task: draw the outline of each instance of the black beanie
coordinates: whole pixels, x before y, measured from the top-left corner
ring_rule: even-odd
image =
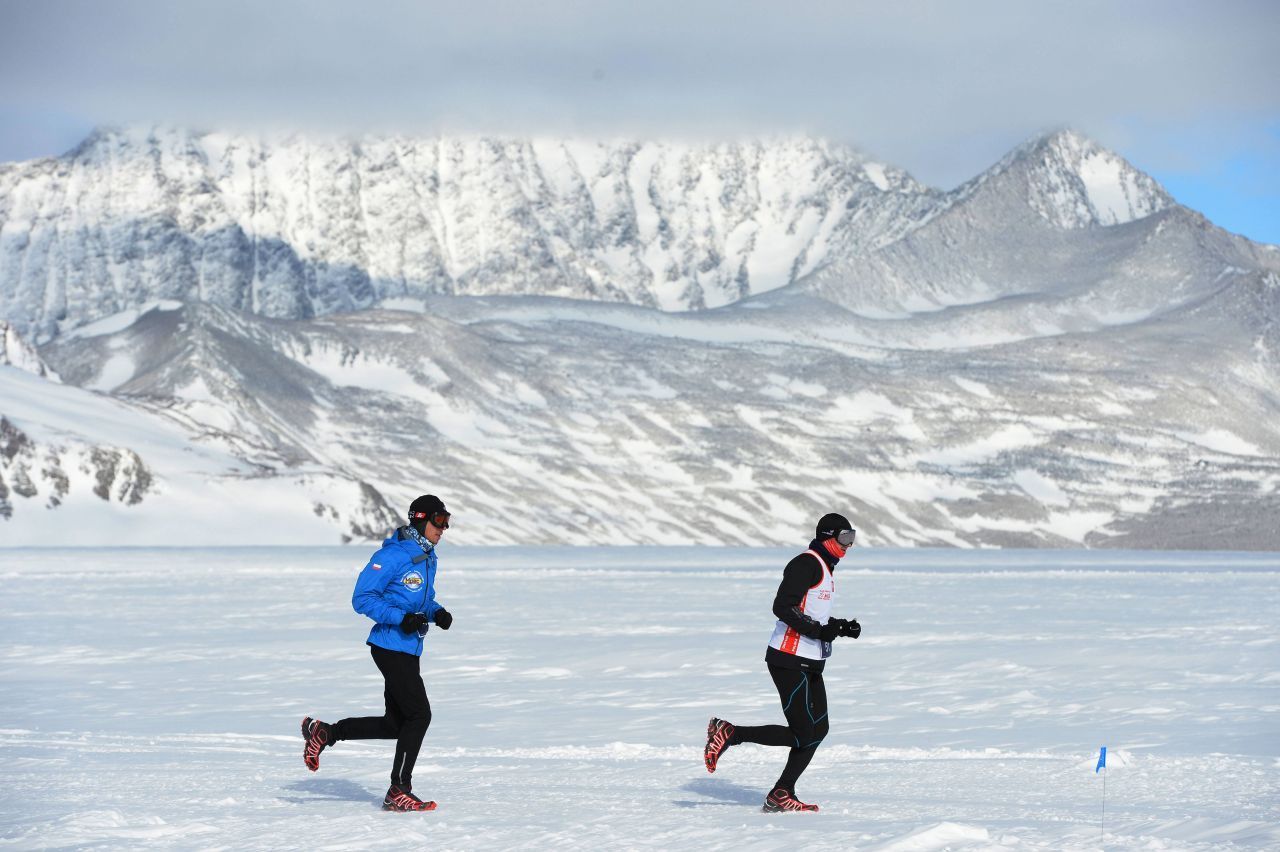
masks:
[[[842,515],[834,513],[828,513],[821,518],[816,525],[815,536],[819,539],[831,538],[841,531],[853,529],[851,523]]]
[[[425,525],[426,519],[438,513],[450,514],[447,510],[442,500],[434,495],[427,494],[420,496],[411,502],[408,512],[408,520],[410,525],[417,527]]]

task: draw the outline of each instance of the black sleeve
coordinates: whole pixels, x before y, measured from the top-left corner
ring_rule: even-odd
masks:
[[[810,638],[818,638],[822,627],[818,622],[801,611],[800,603],[811,588],[821,580],[822,570],[810,553],[803,553],[795,557],[787,564],[772,607],[774,615],[780,620],[799,633]]]

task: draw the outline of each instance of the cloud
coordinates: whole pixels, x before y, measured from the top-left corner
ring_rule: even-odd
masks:
[[[0,43],[0,106],[51,109],[103,123],[161,120],[205,126],[279,125],[417,132],[473,131],[723,136],[813,132],[848,141],[944,187],[971,176],[1028,135],[1050,126],[1074,125],[1138,159],[1188,156],[1159,141],[1211,123],[1218,130],[1189,153],[1208,164],[1280,111],[1280,53],[1273,42],[1280,29],[1280,4],[1265,2],[1023,2],[992,0],[962,3],[694,2],[589,2],[343,3],[327,2],[109,3],[53,1],[10,5]]]

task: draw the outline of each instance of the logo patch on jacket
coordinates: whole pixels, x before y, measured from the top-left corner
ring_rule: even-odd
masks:
[[[373,570],[381,570],[381,565],[377,563],[371,563],[369,567]]]
[[[420,590],[423,584],[423,577],[418,571],[411,571],[403,577],[402,582],[405,587],[414,592]]]

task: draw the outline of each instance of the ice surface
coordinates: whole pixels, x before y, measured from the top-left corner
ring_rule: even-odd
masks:
[[[324,753],[318,775],[304,770],[297,724],[305,713],[328,720],[379,711],[382,684],[363,644],[367,623],[348,608],[350,589],[367,549],[0,550],[0,686],[6,713],[0,736],[0,846],[19,848],[563,848],[876,849],[1099,849],[1102,777],[1093,772],[1099,745],[1108,745],[1106,849],[1275,848],[1280,842],[1280,660],[1274,626],[1280,618],[1280,554],[859,550],[836,571],[836,614],[862,620],[863,638],[839,643],[826,672],[833,728],[797,790],[823,807],[818,815],[764,816],[758,806],[785,759],[781,751],[748,745],[732,748],[712,777],[700,765],[706,721],[713,713],[743,724],[782,721],[762,659],[778,572],[793,550],[688,548],[466,548],[444,545],[436,591],[457,618],[452,631],[431,630],[422,664],[434,715],[416,775],[416,791],[442,803],[434,814],[385,814],[378,809],[392,755],[389,742],[342,743]]]

